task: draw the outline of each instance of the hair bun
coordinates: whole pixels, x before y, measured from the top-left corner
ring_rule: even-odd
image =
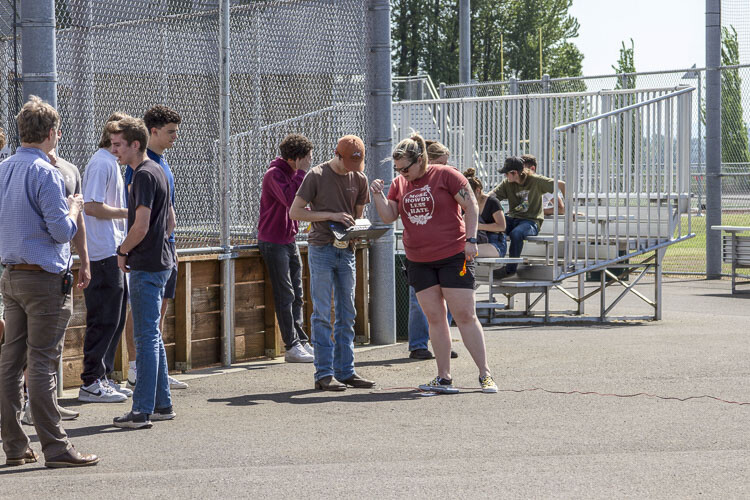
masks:
[[[467,170],[463,172],[463,175],[468,178],[469,177],[475,177],[476,175],[476,170],[473,168],[468,168]]]

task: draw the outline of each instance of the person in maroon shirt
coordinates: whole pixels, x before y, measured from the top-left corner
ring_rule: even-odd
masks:
[[[478,204],[466,178],[452,166],[429,164],[427,147],[422,136],[415,134],[397,145],[393,152],[394,170],[400,175],[392,181],[386,197],[383,179],[375,179],[371,185],[375,206],[383,223],[393,223],[400,215],[404,227],[403,242],[406,253],[408,282],[416,292],[417,298],[428,320],[430,340],[435,351],[438,374],[431,382],[419,386],[421,390],[445,393],[456,393],[459,389],[453,386],[450,370],[451,337],[446,314],[446,302],[452,313],[466,347],[479,369],[479,381],[483,392],[495,394],[498,390],[488,367],[483,329],[476,316],[474,286],[474,259],[478,253],[477,240]]]
[[[311,163],[312,143],[304,136],[297,134],[290,134],[284,138],[279,147],[281,156],[273,160],[263,178],[258,229],[258,246],[266,265],[273,290],[276,317],[286,350],[285,362],[314,362],[314,351],[303,328],[303,293],[301,273],[302,269],[299,251],[295,242],[295,237],[298,231],[298,221],[289,218],[289,209]]]

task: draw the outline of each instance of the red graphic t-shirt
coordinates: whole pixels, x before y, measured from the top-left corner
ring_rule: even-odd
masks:
[[[454,197],[461,188],[468,185],[466,178],[453,167],[442,165],[429,165],[424,176],[412,182],[407,182],[405,178],[399,175],[391,184],[387,199],[396,201],[404,227],[403,241],[407,259],[417,262],[430,262],[447,258],[464,251],[465,245],[465,226],[460,207]]]

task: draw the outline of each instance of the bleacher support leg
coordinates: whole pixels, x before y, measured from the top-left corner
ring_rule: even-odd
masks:
[[[655,282],[654,319],[658,321],[662,319],[662,262],[665,252],[665,248],[660,248],[655,251]]]
[[[578,301],[577,315],[584,315],[584,305],[585,301],[583,298],[585,294],[585,274],[583,273],[578,275]]]
[[[603,268],[600,272],[600,305],[600,319],[603,323],[606,319],[606,309],[607,311],[606,302],[606,274]]]

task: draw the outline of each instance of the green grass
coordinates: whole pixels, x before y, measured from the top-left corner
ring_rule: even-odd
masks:
[[[706,218],[693,216],[691,220],[690,232],[695,233],[695,237],[681,243],[671,246],[667,249],[663,264],[665,272],[692,272],[705,273],[706,223]],[[742,214],[723,214],[722,225],[730,225],[750,227],[750,213]],[[681,234],[686,235],[688,231],[688,217],[683,217],[681,223]],[[722,272],[727,274],[731,272],[731,266],[723,263]]]

